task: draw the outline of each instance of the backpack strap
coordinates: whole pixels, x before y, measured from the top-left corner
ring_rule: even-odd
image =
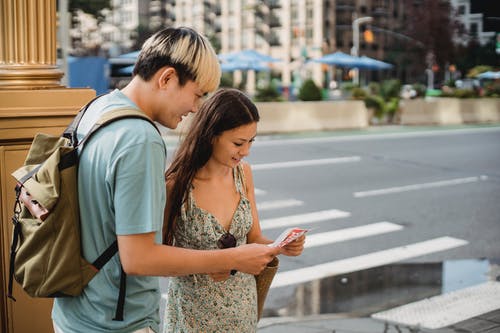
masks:
[[[84,106],[79,111],[70,124],[65,130],[62,135],[64,137],[68,139],[69,139],[72,144],[72,146],[76,146],[78,145],[78,141],[76,133],[76,131],[78,127],[83,116],[87,110],[90,105],[101,96],[105,95],[106,94],[102,94],[100,95],[95,97]]]
[[[78,142],[77,135],[77,129],[83,116],[90,105],[93,102],[101,96],[98,96],[85,105],[79,112],[64,132],[62,136],[69,139],[74,147],[80,146],[84,147],[83,143],[90,139],[97,130],[117,120],[128,118],[135,118],[142,119],[151,123],[161,136],[160,131],[156,125],[148,116],[138,109],[136,109],[129,107],[118,108],[104,113],[92,127],[80,142]],[[124,313],[124,308],[126,292],[126,274],[121,265],[120,285],[116,311],[113,320],[118,321],[123,321]],[[96,269],[100,270],[118,251],[118,243],[116,241],[108,247],[92,264]]]
[[[118,108],[104,113],[92,127],[82,140],[80,142],[74,141],[77,142],[77,146],[81,145],[92,137],[93,134],[99,129],[108,125],[113,122],[121,119],[132,118],[142,119],[151,123],[161,136],[160,131],[154,122],[146,115],[142,111],[128,107],[124,107],[122,108]],[[120,284],[119,293],[115,315],[113,320],[118,321],[123,321],[124,315],[124,310],[126,291],[126,273],[121,265]],[[117,241],[115,241],[95,260],[93,264],[97,269],[101,269],[118,251],[118,246]],[[76,141],[76,127],[73,132]],[[79,120],[78,122],[76,126],[78,126]]]
[[[108,125],[113,122],[121,119],[130,118],[136,118],[145,120],[151,123],[161,136],[160,131],[154,122],[144,113],[138,109],[136,109],[129,107],[123,107],[121,108],[117,108],[110,111],[104,113],[97,121],[81,141],[76,145],[81,145],[86,141],[99,129]]]
[[[118,321],[123,321],[124,308],[126,292],[126,274],[121,265],[120,266],[121,271],[120,278],[120,285],[116,311],[113,320]],[[100,270],[118,251],[118,244],[116,240],[91,264],[98,270]]]

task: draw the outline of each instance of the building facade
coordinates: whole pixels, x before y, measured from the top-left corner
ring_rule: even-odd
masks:
[[[495,27],[499,33],[499,22],[495,26],[494,21],[500,22],[500,17],[491,17],[492,21],[487,20],[488,18],[485,13],[480,11],[487,9],[480,3],[485,1],[477,1],[473,5],[471,0],[451,0],[451,3],[454,9],[453,15],[461,22],[466,31],[465,38],[456,37],[454,42],[464,45],[468,44],[471,40],[476,39],[481,45],[485,45],[496,35],[496,31],[486,31],[486,28],[495,29]],[[491,11],[489,11],[492,15]]]

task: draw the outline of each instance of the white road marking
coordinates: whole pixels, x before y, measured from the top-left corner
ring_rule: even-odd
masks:
[[[362,158],[359,156],[348,156],[346,157],[329,158],[321,159],[308,160],[290,161],[280,162],[257,164],[252,164],[252,170],[264,170],[284,168],[299,167],[330,164],[344,163],[359,162]]]
[[[280,217],[278,218],[264,219],[260,221],[261,228],[262,230],[269,229],[285,227],[307,227],[307,224],[340,218],[349,217],[351,213],[335,209],[330,210],[326,210],[303,214]]]
[[[429,329],[437,329],[452,325],[457,323],[495,310],[500,308],[500,282],[493,281],[489,281],[485,283],[425,299],[388,310],[373,314],[372,317],[376,319],[405,325],[423,327]]]
[[[423,183],[403,186],[374,190],[356,192],[352,194],[356,198],[361,198],[371,196],[383,195],[395,193],[425,189],[463,184],[486,180],[489,178],[484,175],[480,176],[454,179],[427,183]]]
[[[264,195],[267,194],[267,191],[261,189],[255,188],[254,187],[254,192],[256,196],[260,195]]]
[[[330,143],[336,142],[373,140],[382,139],[407,138],[419,137],[438,136],[481,133],[496,132],[500,131],[500,127],[496,126],[494,127],[470,128],[454,129],[426,130],[410,132],[376,133],[365,134],[361,133],[351,135],[333,136],[313,138],[279,139],[272,139],[266,140],[261,137],[257,137],[257,139],[254,143],[254,146],[281,146],[287,144],[294,144],[292,145],[303,144]]]
[[[281,200],[271,201],[257,202],[257,208],[259,211],[276,209],[292,207],[300,206],[304,204],[304,202],[299,200],[291,199],[287,200]]]
[[[442,237],[416,243],[371,253],[354,257],[330,262],[283,272],[276,275],[270,288],[275,288],[312,281],[327,277],[353,272],[384,265],[432,253],[446,250],[466,245],[467,241],[450,237]]]
[[[372,236],[380,234],[402,230],[403,226],[385,221],[383,222],[374,223],[357,227],[348,228],[327,232],[317,233],[308,235],[306,239],[305,248],[320,246],[354,239]]]

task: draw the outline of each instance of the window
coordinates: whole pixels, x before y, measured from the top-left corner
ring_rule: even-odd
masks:
[[[470,35],[476,37],[478,34],[478,24],[476,23],[471,23],[470,28]]]

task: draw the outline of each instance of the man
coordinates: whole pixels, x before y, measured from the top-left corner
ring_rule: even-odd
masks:
[[[149,122],[138,119],[124,119],[116,121],[100,130],[85,144],[85,148],[80,155],[78,179],[83,255],[91,263],[117,238],[119,251],[92,280],[79,297],[55,299],[52,315],[56,332],[159,332],[159,279],[153,276],[174,276],[198,273],[212,273],[234,269],[251,274],[258,274],[279,250],[262,245],[249,244],[233,249],[213,251],[198,251],[161,245],[163,216],[166,197],[164,177],[166,154],[163,140],[157,131]],[[153,120],[169,128],[175,129],[184,116],[197,111],[200,100],[207,93],[216,89],[220,79],[220,67],[215,52],[205,38],[189,28],[167,28],[155,34],[145,42],[135,66],[131,82],[121,90],[116,90],[94,101],[89,107],[81,121],[77,134],[80,139],[86,134],[101,114],[120,107],[138,108]],[[125,304],[123,321],[113,320],[119,294],[121,266],[127,275]]]

